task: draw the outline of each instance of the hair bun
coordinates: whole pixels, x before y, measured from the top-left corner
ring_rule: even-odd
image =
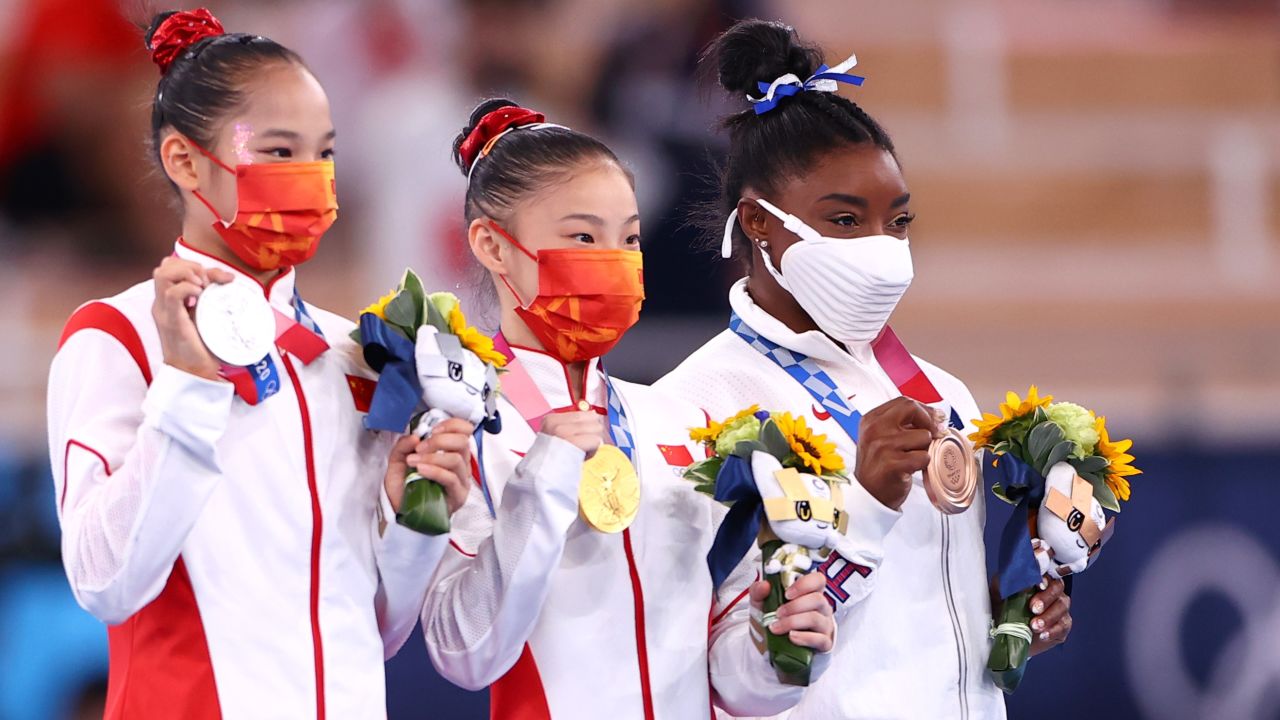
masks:
[[[482,103],[473,110],[468,125],[455,142],[454,157],[464,174],[469,173],[471,167],[490,142],[509,129],[526,125],[545,122],[545,117],[542,113],[522,107],[507,99],[491,99]]]
[[[791,73],[803,79],[809,77],[821,63],[822,53],[818,47],[802,43],[793,28],[780,22],[750,19],[739,21],[717,38],[704,52],[703,60],[715,63],[719,84],[731,94],[759,94],[758,83],[769,84],[779,77]]]
[[[218,19],[206,8],[200,8],[193,11],[171,11],[156,15],[146,36],[146,48],[151,51],[152,60],[160,69],[162,75],[166,73],[176,58],[184,51],[206,38],[225,34],[224,28]]]

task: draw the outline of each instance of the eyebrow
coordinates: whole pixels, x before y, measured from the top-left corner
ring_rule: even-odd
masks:
[[[866,198],[860,196],[837,193],[832,193],[819,198],[819,202],[829,200],[833,200],[842,202],[864,208],[868,207],[869,204]],[[908,203],[911,197],[910,193],[907,193],[894,200],[891,204],[891,208],[897,208]]]
[[[293,141],[297,141],[301,139],[301,135],[294,131],[276,128],[272,128],[265,131],[258,136],[262,138],[280,138]],[[336,130],[332,129],[323,136],[322,140],[327,141],[336,138]]]
[[[582,220],[597,226],[605,226],[605,221],[598,216],[587,213],[572,213],[561,218],[561,221],[568,220]],[[623,225],[638,221],[641,218],[636,214],[627,219]]]

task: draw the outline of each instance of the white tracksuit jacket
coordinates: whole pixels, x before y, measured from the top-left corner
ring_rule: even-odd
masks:
[[[873,569],[866,577],[852,576],[867,586],[850,598],[854,605],[842,620],[831,667],[790,714],[791,719],[1002,719],[1005,715],[1003,697],[986,672],[990,607],[983,538],[985,489],[981,486],[973,506],[963,514],[946,517],[932,506],[922,485],[914,485],[900,513],[881,505],[855,482],[847,501],[851,506],[850,534],[862,551],[859,562]],[[820,411],[810,394],[781,368],[730,331],[725,329],[654,386],[658,390],[699,403],[715,420],[730,415],[746,405],[757,402],[764,409],[804,414],[810,424],[834,442],[851,468],[856,456],[856,447],[836,421]],[[729,300],[736,313],[759,334],[786,348],[802,352],[817,361],[856,410],[864,414],[901,394],[873,358],[870,345],[843,350],[818,331],[796,334],[754,304],[745,289],[745,278],[732,287]],[[966,421],[981,416],[971,395],[959,380],[922,360],[919,364],[942,396]]]
[[[201,379],[164,364],[151,309],[155,288],[150,280],[111,298],[82,305],[69,322],[50,372],[48,396],[49,439],[67,575],[78,602],[109,627],[110,677],[106,718],[153,718],[383,718],[385,712],[383,664],[413,631],[432,572],[448,540],[423,536],[378,518],[393,517],[381,485],[394,435],[364,430],[356,379],[373,377],[348,334],[354,325],[339,316],[308,307],[331,347],[308,365],[273,351],[281,386],[278,393],[253,407],[234,395],[231,383]],[[293,318],[294,271],[288,271],[265,288],[238,271],[234,280],[265,292],[273,306]],[[212,267],[233,269],[180,243],[176,255]]]
[[[711,717],[713,702],[741,714],[773,714],[797,702],[801,689],[782,685],[749,638],[747,587],[757,578],[758,552],[746,558],[715,594],[705,558],[725,509],[680,476],[684,467],[705,450],[688,439],[688,428],[707,425],[703,411],[642,386],[614,380],[635,441],[642,492],[639,513],[628,530],[613,535],[595,531],[579,517],[577,494],[584,454],[567,441],[536,433],[505,398],[500,401],[503,432],[484,438],[483,458],[497,518],[492,519],[478,486],[454,517],[451,547],[440,564],[422,618],[429,654],[441,675],[470,690],[491,686],[491,717],[507,720],[682,720]],[[557,359],[533,349],[512,349],[553,410],[571,410],[568,374]],[[604,415],[607,388],[594,360],[588,368],[583,398]]]

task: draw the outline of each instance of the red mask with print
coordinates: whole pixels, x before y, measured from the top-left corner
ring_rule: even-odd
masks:
[[[526,305],[505,277],[500,277],[517,302],[516,312],[547,351],[565,362],[579,362],[602,356],[610,351],[636,321],[644,297],[642,255],[639,251],[616,249],[570,248],[540,250],[535,256],[498,225],[490,223],[492,228],[538,265],[538,294]]]
[[[219,167],[233,174],[237,184],[237,207],[235,217],[229,221],[222,220],[217,210],[198,191],[193,194],[215,215],[214,229],[236,256],[248,266],[259,271],[268,271],[295,266],[308,260],[315,254],[321,237],[337,219],[337,208],[334,163],[330,161],[244,164],[231,168],[203,149],[192,143]]]

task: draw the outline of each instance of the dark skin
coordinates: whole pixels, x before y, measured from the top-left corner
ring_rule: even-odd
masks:
[[[746,289],[756,304],[796,333],[821,330],[793,296],[780,286],[756,255],[767,251],[775,268],[780,268],[784,251],[801,238],[783,227],[783,222],[755,202],[762,197],[783,211],[794,215],[825,237],[851,239],[882,234],[906,240],[913,215],[910,210],[911,197],[898,162],[891,154],[868,143],[833,149],[801,175],[779,180],[769,196],[746,186],[737,207],[740,225],[754,247]],[[869,493],[888,508],[900,509],[911,490],[911,476],[928,465],[928,448],[940,431],[932,410],[911,398],[898,397],[865,414],[860,423],[855,476]],[[1064,595],[1062,581],[1048,580],[1044,589],[1032,598],[1034,640],[1030,651],[1033,655],[1065,641],[1070,629],[1069,598]]]

